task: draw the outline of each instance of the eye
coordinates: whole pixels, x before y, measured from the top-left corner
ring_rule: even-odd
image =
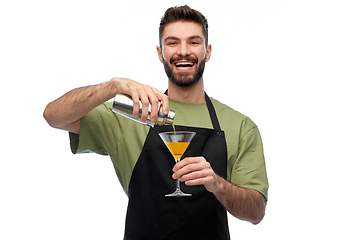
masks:
[[[178,43],[174,42],[167,42],[166,45],[170,46],[174,46]]]

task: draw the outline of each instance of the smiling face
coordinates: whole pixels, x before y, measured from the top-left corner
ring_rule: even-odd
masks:
[[[188,87],[197,83],[202,77],[205,66],[205,62],[209,61],[211,53],[211,45],[206,46],[205,39],[201,25],[197,23],[191,22],[178,21],[166,25],[161,40],[161,47],[157,47],[157,49],[160,61],[164,64],[165,71],[170,81],[179,86],[184,87]]]

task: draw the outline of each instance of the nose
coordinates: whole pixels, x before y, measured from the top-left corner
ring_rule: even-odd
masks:
[[[190,55],[190,50],[188,44],[186,42],[182,42],[179,46],[178,53],[178,55],[182,56],[186,56]]]

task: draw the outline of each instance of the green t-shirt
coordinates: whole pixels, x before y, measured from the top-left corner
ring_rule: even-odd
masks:
[[[132,172],[141,152],[150,127],[136,122],[112,112],[112,102],[106,102],[91,111],[81,119],[80,130],[80,135],[70,133],[70,138],[71,148],[73,153],[88,153],[92,152],[104,155],[109,155],[113,163],[118,178],[125,192],[127,193]],[[256,190],[262,194],[267,200],[268,183],[261,137],[257,126],[247,117],[214,99],[210,98],[213,104],[222,130],[224,131],[227,145],[228,158],[227,173],[227,180],[233,184],[242,187]],[[194,127],[209,128],[213,128],[208,110],[205,102],[201,103],[188,103],[169,99],[170,109],[177,112],[173,124]]]

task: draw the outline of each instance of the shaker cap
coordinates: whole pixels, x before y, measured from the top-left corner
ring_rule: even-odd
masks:
[[[169,112],[167,116],[167,121],[165,122],[172,123],[173,123],[175,116],[175,111],[169,110]]]

